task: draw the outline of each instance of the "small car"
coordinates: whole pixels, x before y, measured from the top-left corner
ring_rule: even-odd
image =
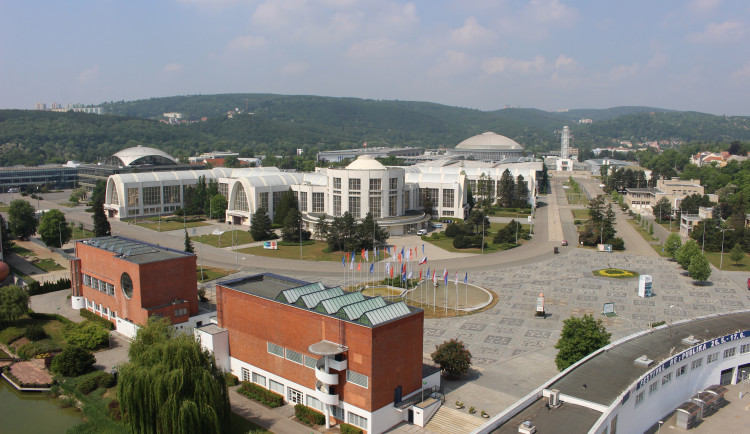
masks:
[[[568,244],[567,240],[562,240],[561,245],[564,246],[568,246]]]
[[[417,235],[425,235],[427,234],[427,230],[425,229],[421,229],[417,231]]]

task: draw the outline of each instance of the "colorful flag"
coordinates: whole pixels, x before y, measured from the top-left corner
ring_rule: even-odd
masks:
[[[430,267],[428,267],[426,278],[427,279],[429,280],[430,278]]]
[[[425,250],[425,246],[423,243],[422,248],[422,252],[424,255]]]
[[[411,279],[412,277],[412,270],[410,269],[408,273],[408,279]]]
[[[436,285],[437,274],[436,270],[434,273],[433,271],[433,285]]]
[[[372,263],[369,271],[372,275],[374,272],[374,263],[373,264]]]
[[[447,269],[444,269],[443,280],[444,280],[444,284],[447,285],[448,277]]]
[[[342,265],[345,269],[346,265],[345,261],[345,257],[343,254],[342,257]]]
[[[467,284],[468,282],[468,273],[465,274],[464,283]]]
[[[407,258],[406,256],[407,261],[410,260],[411,260],[411,248],[408,252],[407,250]]]
[[[350,269],[354,270],[354,256],[356,255],[352,255],[351,258],[350,265]]]
[[[361,271],[361,262],[362,264],[361,259],[358,263],[357,267],[357,271]]]
[[[390,277],[392,280],[393,276],[393,268],[390,268]]]
[[[401,269],[402,274],[405,274],[406,270],[406,266],[405,262],[402,266],[402,271]]]
[[[419,265],[421,265],[427,262],[427,260],[426,256],[424,257],[419,261]]]
[[[406,281],[406,275],[404,272],[401,276],[401,280],[404,281]]]
[[[350,255],[347,251],[346,256],[346,261],[348,262],[350,258]]]
[[[424,270],[420,269],[420,273],[419,278],[420,282],[422,279],[422,271]]]
[[[404,248],[403,246],[400,254],[400,257],[405,257],[405,253]]]
[[[458,272],[456,271],[454,283],[457,285],[458,283]]]
[[[367,145],[367,143],[366,140],[363,144],[363,148],[364,146],[366,149]]]
[[[369,251],[367,250],[365,250],[364,255],[365,262],[369,261]]]
[[[366,251],[367,250],[363,249],[361,251],[361,256],[363,259],[366,258]]]
[[[402,256],[400,252],[398,255],[398,260],[400,264],[402,261]]]
[[[391,267],[390,268],[390,263],[388,262],[386,262],[385,269],[386,273],[388,272]]]

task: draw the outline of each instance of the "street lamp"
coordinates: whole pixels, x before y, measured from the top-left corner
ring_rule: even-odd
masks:
[[[60,249],[62,249],[62,243],[61,228],[63,224],[67,224],[66,223],[65,221],[61,221],[58,226],[59,230],[59,233]]]
[[[723,261],[723,257],[724,239],[725,231],[729,230],[733,232],[734,228],[726,228],[724,229],[720,229],[722,233],[722,243],[720,261],[720,270],[722,269]]]
[[[705,237],[706,223],[706,219],[703,220],[704,225],[703,225],[702,244],[702,254],[706,253],[705,252]]]

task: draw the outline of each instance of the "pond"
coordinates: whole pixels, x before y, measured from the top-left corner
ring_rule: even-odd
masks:
[[[50,399],[45,393],[19,392],[4,379],[0,378],[0,432],[20,434],[33,433],[63,433],[68,429],[82,422],[81,413],[71,408],[64,409],[58,408],[54,400]]]

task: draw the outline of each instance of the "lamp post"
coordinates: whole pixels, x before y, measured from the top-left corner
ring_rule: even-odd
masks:
[[[702,244],[702,254],[706,253],[705,252],[705,237],[706,223],[706,219],[703,220],[704,225],[703,225]]]
[[[62,244],[61,229],[62,225],[67,223],[64,221],[60,221],[58,227],[59,231],[59,235],[60,249],[62,249]]]
[[[723,257],[724,239],[725,231],[729,230],[733,232],[734,228],[726,228],[724,229],[720,229],[722,233],[722,243],[720,261],[720,270],[722,269],[723,261]]]

